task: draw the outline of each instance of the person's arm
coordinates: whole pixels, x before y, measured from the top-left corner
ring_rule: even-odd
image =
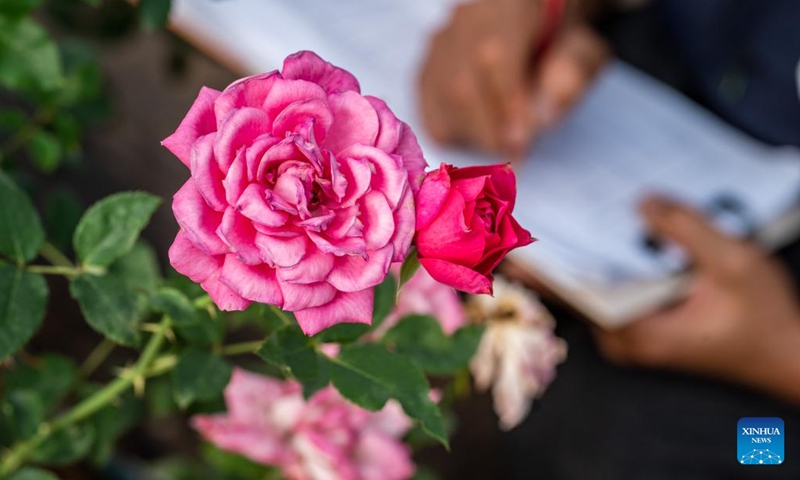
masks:
[[[536,133],[558,121],[584,91],[609,54],[605,43],[582,21],[581,6],[586,1],[592,3],[598,0],[566,0],[566,13],[552,20],[544,13],[548,0],[479,0],[462,4],[455,8],[448,23],[432,38],[420,78],[420,96],[423,119],[433,139],[447,143],[461,143],[487,150],[498,150],[516,156],[524,149]],[[550,48],[543,52],[542,58],[534,58],[543,39],[542,31],[547,29],[546,21],[557,21],[557,34]]]
[[[620,330],[614,331],[595,330],[595,337],[601,352],[609,359],[618,363],[685,371],[741,384],[800,405],[800,307],[797,290],[780,264],[754,245],[725,236],[710,225],[699,213],[667,199],[653,197],[643,203],[642,212],[654,233],[681,246],[691,257],[695,269],[691,287],[687,299],[669,309],[639,320]]]

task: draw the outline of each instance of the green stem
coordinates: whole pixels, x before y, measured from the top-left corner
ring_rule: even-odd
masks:
[[[144,349],[141,356],[132,369],[71,409],[51,422],[42,424],[36,434],[32,437],[15,445],[0,461],[0,478],[5,478],[18,469],[37,448],[55,433],[78,422],[82,421],[107,405],[132,386],[135,381],[148,375],[160,349],[164,342],[166,332],[169,328],[170,320],[166,316],[160,323],[160,329],[152,335]]]
[[[49,275],[77,276],[84,272],[81,267],[53,265],[29,265],[25,268],[32,273],[37,273]]]
[[[288,316],[286,316],[285,312],[282,310],[273,305],[269,304],[268,305],[268,306],[273,312],[281,321],[284,325],[291,325],[292,323]]]
[[[219,353],[222,355],[228,356],[244,354],[253,353],[259,349],[263,344],[263,340],[258,341],[252,341],[233,344],[223,346],[219,349]]]
[[[80,371],[84,378],[88,378],[107,358],[116,346],[115,343],[106,338],[104,338],[93,350],[87,357],[81,366]]]
[[[68,267],[72,267],[74,266],[70,259],[60,251],[55,246],[48,242],[45,242],[41,249],[40,255],[53,265],[57,266]]]

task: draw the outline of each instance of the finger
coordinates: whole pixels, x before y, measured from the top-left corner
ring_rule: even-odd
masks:
[[[747,253],[747,247],[740,242],[723,234],[710,224],[708,220],[695,210],[660,196],[650,196],[641,203],[640,210],[650,229],[658,236],[674,242],[683,248],[697,266],[707,270],[721,272],[731,260],[734,260]]]

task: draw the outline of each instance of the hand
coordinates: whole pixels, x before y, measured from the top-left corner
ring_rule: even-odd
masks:
[[[448,24],[433,37],[421,76],[421,104],[424,121],[434,139],[446,143],[459,142],[485,150],[498,151],[518,156],[538,132],[558,121],[584,91],[609,54],[605,43],[587,27],[572,23],[561,31],[553,46],[541,61],[531,58],[540,40],[542,2],[533,0],[481,0],[456,6]]]
[[[615,331],[595,331],[595,338],[602,353],[613,362],[685,371],[722,379],[746,385],[800,404],[800,309],[795,288],[780,265],[755,246],[726,236],[715,229],[697,212],[668,200],[652,197],[642,204],[642,213],[654,234],[680,245],[691,258],[695,268],[688,296],[679,304]]]

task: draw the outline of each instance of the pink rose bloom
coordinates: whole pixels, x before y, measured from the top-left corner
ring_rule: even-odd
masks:
[[[416,233],[416,244],[420,263],[435,280],[468,293],[479,294],[492,293],[492,271],[512,249],[530,244],[534,241],[529,232],[520,226],[512,215],[516,197],[516,179],[510,164],[459,168],[443,164],[438,169],[428,173],[417,196]]]
[[[409,447],[399,440],[411,428],[411,423],[397,403],[391,400],[380,412],[369,412],[346,401],[330,386],[318,392],[307,401],[303,399],[300,385],[293,381],[284,381],[236,369],[225,391],[225,398],[228,409],[226,414],[194,416],[192,423],[204,438],[225,450],[240,454],[258,463],[279,467],[288,480],[403,480],[411,477],[415,471]]]
[[[454,289],[435,280],[424,269],[420,269],[402,288],[396,305],[394,309],[376,331],[378,337],[397,324],[400,319],[411,314],[429,315],[437,319],[441,326],[444,333],[450,335],[466,323],[466,317],[462,303]],[[399,276],[399,267],[395,267],[393,272]]]
[[[426,164],[413,132],[380,99],[361,95],[356,78],[307,51],[288,56],[281,70],[239,80],[221,92],[204,87],[176,132],[162,142],[191,170],[191,177],[174,196],[173,211],[181,228],[169,252],[172,267],[201,285],[222,310],[242,310],[252,302],[271,304],[294,312],[304,332],[311,335],[340,322],[370,323],[373,307],[373,287],[384,279],[391,263],[405,259],[414,234],[415,212],[414,193],[418,190]]]

